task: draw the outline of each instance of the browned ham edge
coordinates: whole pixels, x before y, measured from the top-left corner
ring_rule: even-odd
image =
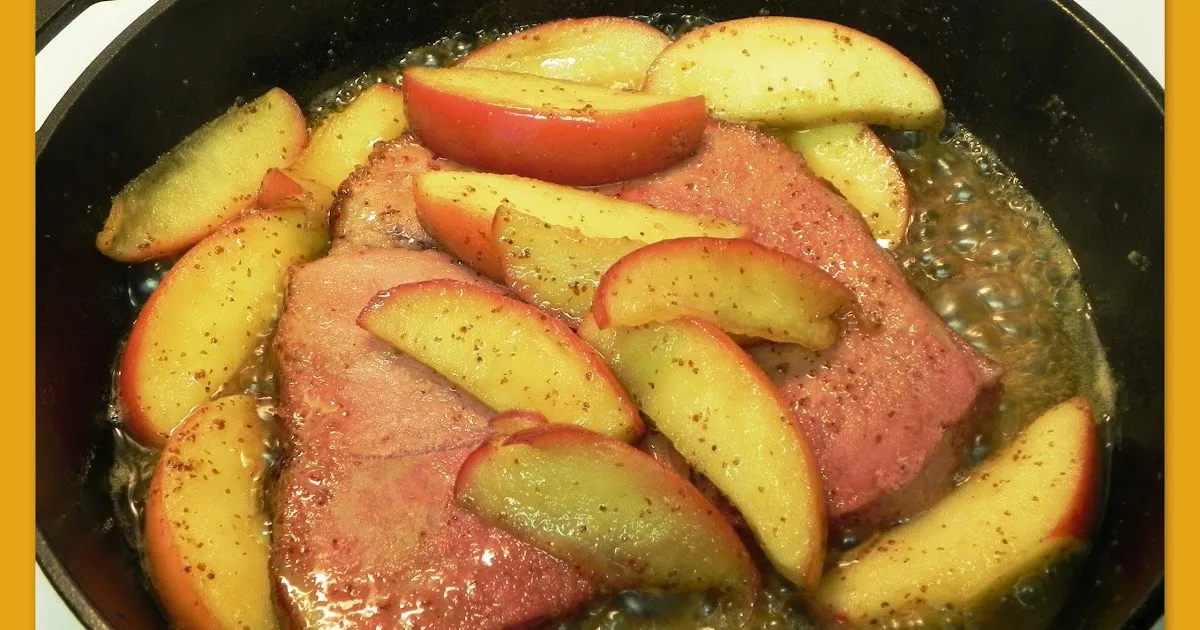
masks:
[[[438,159],[408,136],[395,140],[378,144],[372,152],[367,164],[359,168],[339,187],[331,213],[331,226],[334,243],[333,254],[368,247],[432,247],[435,243],[417,220],[413,190],[413,180],[420,173],[452,167],[451,163]]]
[[[1000,369],[962,342],[921,300],[889,253],[876,244],[860,214],[807,169],[802,160],[774,138],[743,126],[715,123],[709,126],[700,150],[692,158],[660,174],[607,189],[608,194],[662,208],[713,216],[751,226],[753,240],[824,268],[854,292],[865,317],[848,319],[839,341],[832,349],[816,354],[795,346],[764,343],[750,350],[783,393],[818,455],[834,535],[854,534],[883,527],[924,510],[950,488],[967,442],[976,431],[972,421],[994,401]]]

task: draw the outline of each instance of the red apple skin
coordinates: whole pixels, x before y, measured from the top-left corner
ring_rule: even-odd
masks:
[[[185,421],[167,443],[155,467],[145,505],[143,535],[147,574],[169,619],[176,628],[221,630],[235,621],[229,615],[239,608],[225,605],[230,590],[255,598],[255,609],[241,608],[241,627],[267,628],[275,626],[269,599],[269,580],[253,580],[242,562],[253,561],[261,570],[261,577],[267,577],[269,539],[245,525],[268,520],[265,512],[242,512],[255,495],[260,495],[266,466],[266,444],[271,438],[271,428],[257,416],[257,403],[252,396],[239,394],[206,403]],[[203,580],[192,569],[202,551],[212,562],[214,545],[230,550],[243,549],[240,559],[224,554],[214,556],[233,563],[228,567],[212,568],[221,575],[218,581]],[[180,500],[177,494],[213,485],[226,487],[221,505],[206,505]],[[188,464],[205,461],[212,467],[211,474],[188,471]],[[228,525],[218,533],[210,529],[214,515],[209,510],[221,512],[216,520]],[[244,545],[259,542],[242,538],[247,535],[262,536],[261,545],[248,550]],[[202,522],[198,528],[207,529],[207,536],[198,534],[195,519]],[[242,466],[228,469],[231,457]],[[206,551],[204,538],[209,538]]]
[[[300,195],[305,192],[304,187],[285,171],[276,168],[268,170],[262,181],[258,195],[258,205],[262,208],[272,208],[284,199]]]
[[[222,623],[203,604],[199,597],[192,589],[183,563],[163,562],[149,570],[157,594],[168,610],[167,615],[182,627],[218,629]],[[164,529],[161,525],[169,522],[163,506],[161,475],[154,475],[148,495],[144,515],[145,520],[156,525],[155,530],[146,535],[147,554],[157,558],[181,559],[185,557],[173,536],[158,533]]]
[[[333,202],[333,191],[314,181],[303,178],[291,169],[271,169],[265,175],[260,185],[256,202],[257,208],[263,210],[279,209],[289,207],[306,207],[310,219],[327,225],[329,221],[329,209]]]
[[[1067,538],[1083,541],[1089,540],[1097,519],[1097,513],[1100,502],[1102,463],[1098,455],[1087,460],[1079,490],[1074,497],[1072,506],[1052,531],[1049,537],[1058,539]],[[1103,453],[1103,448],[1097,431],[1093,425],[1086,437],[1086,452],[1096,454]],[[1075,399],[1069,402],[1091,417],[1091,410],[1086,401],[1082,399]]]
[[[405,72],[403,86],[410,126],[425,146],[438,155],[483,171],[519,175],[565,185],[594,186],[628,180],[658,172],[691,155],[699,146],[707,120],[704,97],[688,97],[635,110],[608,113],[602,109],[572,113],[545,111],[482,101],[428,84],[425,73],[436,70],[412,67]],[[529,80],[552,81],[531,76]]]

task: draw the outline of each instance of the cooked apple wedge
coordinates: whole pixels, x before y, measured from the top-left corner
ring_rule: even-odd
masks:
[[[538,412],[520,409],[507,410],[496,415],[489,420],[489,425],[498,435],[512,435],[528,429],[534,428],[548,424],[546,418]]]
[[[670,41],[662,32],[642,22],[622,17],[593,17],[581,19],[567,19],[551,22],[508,36],[471,53],[459,62],[456,67],[487,69],[536,75],[548,78],[578,82],[618,90],[639,90],[643,85],[649,66]]]
[[[579,335],[603,355],[640,408],[692,466],[711,481],[741,513],[773,565],[785,577],[803,589],[815,588],[824,562],[826,529],[824,492],[813,451],[783,399],[748,355],[720,330],[700,320],[688,318],[637,327],[602,330],[589,318],[579,327]]]
[[[625,238],[646,242],[691,236],[740,237],[748,233],[745,227],[711,218],[663,210],[642,204],[620,200],[601,194],[516,176],[485,173],[439,171],[420,174],[415,185],[416,211],[421,224],[441,245],[461,260],[494,279],[504,281],[504,272],[501,253],[497,249],[493,227],[497,211],[502,206],[530,215],[544,222],[578,230],[585,236],[614,239]]]
[[[601,434],[627,441],[640,437],[644,428],[637,411],[601,357],[559,321],[533,307],[476,286],[449,280],[436,280],[403,285],[377,295],[359,316],[358,325],[433,369],[495,410],[524,409],[539,412],[550,422],[576,424]]]
[[[253,204],[262,179],[269,169],[287,167],[297,158],[308,142],[307,123],[302,112],[290,95],[279,89],[272,89],[260,98],[230,111],[194,132],[126,186],[113,200],[109,215],[95,243],[104,255],[122,262],[138,262],[178,253],[190,247]]]
[[[506,284],[524,300],[563,318],[572,326],[577,326],[589,312],[601,277],[613,265],[627,254],[645,246],[644,242],[627,238],[604,238],[584,236],[579,230],[546,222],[503,205],[496,213],[492,229],[500,255]]]
[[[787,145],[802,156],[812,171],[819,177],[831,183],[862,214],[875,238],[885,247],[892,247],[902,242],[910,220],[912,201],[908,186],[892,154],[884,143],[867,125],[859,123],[848,123],[805,130],[788,131],[783,137]]]
[[[599,328],[614,326],[629,327],[690,316],[710,321],[728,333],[800,345],[817,350],[828,349],[837,339],[838,325],[833,316],[851,305],[853,297],[849,290],[820,268],[747,240],[698,237],[665,241],[647,246],[624,257],[605,273],[597,289],[592,311]]]
[[[1047,411],[1033,421],[1014,441],[971,471],[971,477],[924,514],[859,546],[826,576],[817,595],[818,604],[833,618],[850,625],[892,626],[920,622],[924,615],[970,614],[975,607],[1005,595],[1020,578],[1029,576],[1085,546],[1096,508],[1101,471],[1100,446],[1087,400],[1077,397]]]
[[[126,413],[126,427],[138,441],[160,447],[174,428],[197,407],[219,392],[268,334],[282,307],[286,273],[293,264],[317,257],[329,244],[324,228],[309,222],[306,208],[255,213],[231,222],[196,245],[176,263],[159,284],[137,318],[119,364],[118,395]]]
[[[177,628],[232,628],[261,630],[279,627],[272,603],[272,584],[268,569],[270,545],[269,518],[265,513],[262,485],[267,471],[268,429],[257,413],[257,402],[252,396],[240,395],[214,400],[194,412],[167,443],[155,468],[146,505],[144,535],[148,573],[168,617]]]
[[[313,131],[309,146],[289,170],[296,177],[314,182],[332,191],[336,191],[345,179],[359,166],[365,164],[376,142],[395,139],[407,130],[404,96],[399,88],[386,84],[376,84],[366,89],[343,110],[332,114]]]
[[[405,70],[403,86],[410,126],[423,143],[438,155],[481,170],[521,175],[563,184],[588,186],[624,181],[659,171],[691,155],[698,147],[708,120],[703,98],[667,96],[621,91],[524,74],[465,68],[412,68]]]
[[[739,122],[760,122],[776,126],[803,128],[847,122],[857,122],[909,129],[940,129],[944,122],[943,102],[936,85],[919,67],[886,43],[848,27],[812,19],[773,16],[748,18],[716,23],[685,34],[662,52],[650,69],[644,89],[655,94],[704,97],[714,117]]]
[[[717,589],[738,593],[742,602],[753,602],[759,578],[744,546],[730,525],[690,484],[640,451],[624,443],[573,427],[550,426],[529,430],[484,444],[467,458],[458,474],[455,491],[458,502],[481,518],[586,571],[607,591],[647,588],[681,591]]]

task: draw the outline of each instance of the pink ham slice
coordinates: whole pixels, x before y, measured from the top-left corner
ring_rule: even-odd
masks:
[[[973,433],[972,419],[991,401],[999,378],[999,368],[958,339],[916,294],[889,253],[876,245],[860,215],[776,139],[742,126],[714,123],[708,128],[702,147],[692,158],[663,173],[610,188],[606,192],[626,199],[684,212],[708,214],[751,226],[753,240],[821,266],[852,289],[873,327],[850,319],[837,346],[820,354],[775,344],[764,344],[751,351],[781,389],[814,446],[821,466],[833,530],[843,535],[875,529],[921,511],[949,489],[964,445]]]
[[[381,628],[504,628],[559,616],[590,598],[593,589],[575,569],[481,521],[453,504],[453,482],[464,457],[490,433],[486,424],[491,412],[435,374],[358,327],[354,320],[373,294],[393,286],[429,279],[448,278],[489,285],[442,254],[394,249],[369,249],[319,260],[293,270],[286,307],[275,342],[282,375],[281,394],[287,453],[275,490],[272,571],[280,606],[294,627]]]

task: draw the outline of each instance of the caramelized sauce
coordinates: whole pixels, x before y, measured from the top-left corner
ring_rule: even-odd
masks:
[[[1107,446],[1112,446],[1107,422],[1113,410],[1114,385],[1098,339],[1072,254],[1037,201],[975,135],[952,121],[936,138],[913,132],[882,132],[911,188],[914,212],[906,240],[893,251],[909,280],[943,319],[975,348],[1005,366],[1004,393],[996,413],[978,437],[971,455],[975,462],[1011,438],[1045,408],[1078,393],[1090,398]],[[714,594],[666,595],[629,592],[594,603],[572,617],[546,625],[560,630],[642,628],[734,628],[744,618]],[[409,52],[402,59],[361,74],[316,97],[308,107],[312,125],[352,102],[363,89],[381,81],[399,85],[404,66],[446,66],[476,48],[510,33],[495,30],[472,34],[455,34]],[[116,448],[110,484],[119,524],[131,546],[142,552],[141,518],[157,452],[134,443],[121,428],[121,411],[115,403],[109,412]],[[790,584],[760,559],[764,589],[749,627],[776,629],[815,628]],[[1023,578],[999,599],[1016,604],[1036,618],[1053,612],[1068,586],[1061,566]],[[260,398],[264,418],[273,412],[277,393],[276,370],[269,337],[264,339],[254,356],[222,394],[245,392]],[[160,262],[131,268],[128,290],[132,309],[140,309],[170,265]],[[713,21],[703,16],[659,14],[638,17],[673,37]],[[931,611],[930,615],[911,624],[915,627],[978,627],[986,622],[946,611]]]

